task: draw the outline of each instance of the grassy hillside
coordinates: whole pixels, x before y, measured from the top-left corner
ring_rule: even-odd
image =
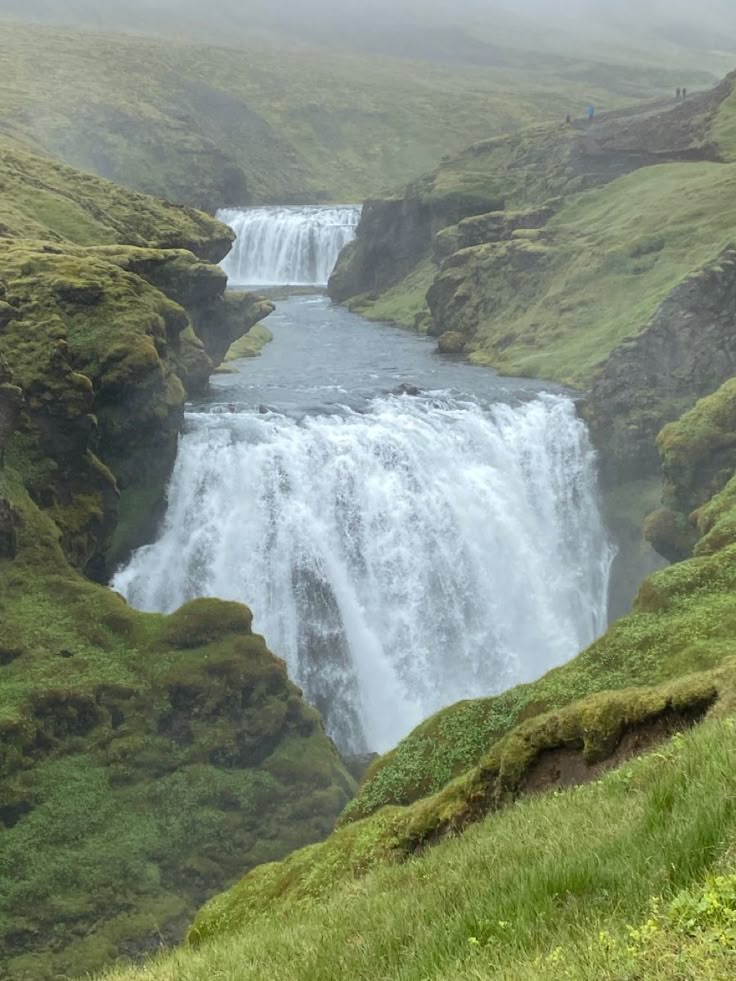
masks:
[[[610,113],[592,127],[542,127],[475,145],[407,189],[403,204],[432,210],[437,217],[431,231],[439,234],[418,244],[419,263],[404,279],[351,299],[351,305],[370,317],[426,326],[426,294],[436,333],[458,332],[471,360],[511,374],[541,376],[585,388],[614,349],[646,326],[665,297],[688,275],[716,257],[731,240],[734,221],[733,117],[735,100],[730,81],[709,94],[684,104],[662,104],[656,110]],[[361,229],[356,252],[344,256],[335,278],[336,288],[370,245],[371,228]],[[442,215],[459,207],[469,216],[456,225]]]
[[[213,210],[222,205],[297,198],[355,201],[404,182],[479,138],[581,110],[590,100],[607,107],[672,91],[684,74],[649,66],[620,68],[591,61],[533,58],[524,65],[476,68],[334,52],[298,44],[252,38],[237,49],[193,46],[122,35],[85,34],[57,28],[25,27],[6,20],[0,33],[0,68],[4,81],[0,102],[0,131],[76,166],[133,188]],[[703,84],[709,76],[687,72],[689,82]]]
[[[207,981],[214,977],[227,981],[268,978],[277,981],[333,981],[389,978],[404,981],[463,978],[479,981],[614,981],[642,979],[649,981],[725,981],[736,968],[733,929],[736,899],[733,853],[736,818],[731,800],[713,789],[734,784],[736,773],[732,722],[713,723],[592,786],[520,804],[407,863],[389,866],[366,878],[338,886],[330,897],[273,915],[253,917],[246,930],[196,950],[183,950],[148,966],[108,973],[105,981]]]
[[[542,53],[576,55],[582,48],[616,50],[619,57],[682,64],[689,54],[693,62],[725,63],[727,50],[736,44],[736,22],[727,0],[707,0],[695,9],[685,0],[618,0],[615,6],[600,0],[571,0],[563,6],[551,6],[547,0],[518,0],[513,6],[506,0],[403,0],[400,4],[387,0],[318,0],[306,6],[299,0],[282,0],[277,7],[265,0],[186,0],[130,0],[124,5],[102,5],[94,0],[0,0],[0,13],[32,20],[110,30],[122,30],[236,45],[250,39],[255,31],[317,43],[334,50],[345,49],[468,64],[504,65],[532,50]]]
[[[447,264],[448,279],[460,267],[465,288],[474,291],[463,313],[477,322],[471,360],[493,365],[505,373],[552,378],[583,388],[613,349],[649,321],[662,301],[684,278],[715,257],[732,240],[736,219],[736,167],[705,163],[667,165],[642,169],[603,188],[581,194],[565,205],[539,235],[519,236],[502,247],[489,245]],[[516,253],[520,267],[514,277],[507,275]],[[472,265],[470,285],[464,263]]]
[[[0,237],[64,242],[80,246],[99,246],[120,243],[158,248],[185,248],[206,259],[217,260],[227,253],[233,238],[232,230],[202,213],[183,208],[140,194],[136,194],[42,156],[28,152],[14,140],[0,141]]]

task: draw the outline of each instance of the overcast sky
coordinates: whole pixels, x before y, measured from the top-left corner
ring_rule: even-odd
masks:
[[[736,0],[275,0],[67,0],[0,0],[0,14],[101,28],[152,31],[167,34],[236,40],[250,33],[254,26],[326,43],[343,40],[376,49],[376,39],[385,38],[387,52],[394,53],[406,40],[413,28],[419,38],[438,31],[435,47],[442,51],[452,37],[461,34],[472,42],[513,43],[531,48],[571,33],[653,44],[680,43],[702,48],[731,47],[736,37]]]

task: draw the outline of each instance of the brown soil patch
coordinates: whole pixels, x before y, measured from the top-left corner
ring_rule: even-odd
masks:
[[[526,773],[518,789],[520,796],[579,786],[591,782],[625,762],[642,754],[702,721],[715,700],[694,705],[684,712],[671,709],[659,716],[646,720],[624,732],[613,752],[603,760],[593,763],[588,762],[584,757],[582,741],[577,745],[560,747],[544,750]]]

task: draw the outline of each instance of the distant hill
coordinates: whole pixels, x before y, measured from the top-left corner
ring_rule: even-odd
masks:
[[[262,34],[236,47],[197,45],[148,37],[96,33],[6,21],[0,32],[0,135],[126,186],[212,211],[219,206],[268,201],[360,200],[405,182],[480,139],[580,111],[589,101],[610,108],[674,91],[675,84],[708,85],[710,76],[701,72],[672,72],[656,66],[620,66],[575,58],[541,58],[499,48],[498,63],[477,67],[331,51]],[[177,26],[188,23],[182,13]]]

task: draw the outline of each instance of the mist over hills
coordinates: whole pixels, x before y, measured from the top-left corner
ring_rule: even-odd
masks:
[[[450,3],[445,0],[402,0],[398,3],[387,0],[320,0],[305,5],[301,0],[282,0],[278,5],[261,0],[215,0],[207,5],[200,0],[132,0],[124,5],[97,0],[0,0],[0,16],[104,30],[121,30],[236,44],[260,31],[309,42],[405,57],[463,61],[472,64],[504,64],[510,46],[530,50],[564,51],[581,36],[617,44],[671,46],[706,51],[736,48],[736,8],[725,0],[706,0],[698,5],[678,0],[618,0],[609,3],[602,0],[530,0],[485,2],[469,0]]]

